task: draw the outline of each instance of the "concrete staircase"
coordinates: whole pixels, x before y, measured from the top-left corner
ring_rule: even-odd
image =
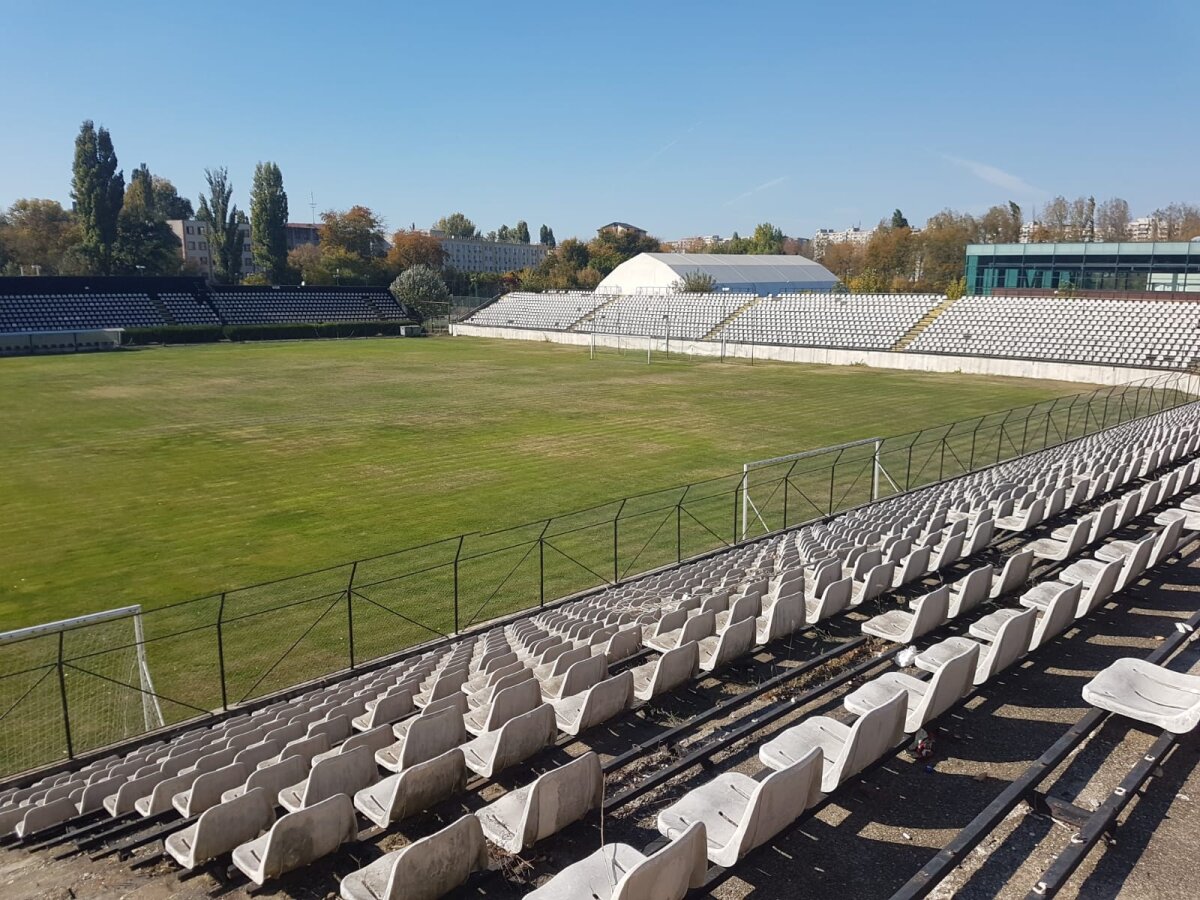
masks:
[[[905,351],[917,337],[956,301],[947,299],[931,310],[899,339],[889,350],[893,351]]]
[[[613,303],[623,295],[614,294],[602,304],[573,322],[564,329],[566,331],[579,331],[582,324],[592,321],[597,314]]]
[[[764,298],[755,296],[723,319],[715,326],[703,335],[699,340],[709,341],[714,339],[721,331],[725,327],[736,318],[757,304],[757,303]]]
[[[178,324],[173,315],[161,301],[157,292],[148,292],[148,295],[153,305],[163,318],[167,324],[173,326]]]

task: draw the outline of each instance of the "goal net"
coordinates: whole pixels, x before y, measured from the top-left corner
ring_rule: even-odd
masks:
[[[0,633],[0,740],[0,772],[16,771],[128,738],[165,724],[147,661],[140,606],[135,605]]]

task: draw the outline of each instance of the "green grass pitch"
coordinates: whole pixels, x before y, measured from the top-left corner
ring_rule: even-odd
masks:
[[[872,435],[889,435],[1079,391],[1080,385],[1010,379],[787,364],[703,361],[604,352],[591,361],[585,350],[538,343],[438,338],[195,346],[104,354],[0,360],[0,491],[4,497],[4,538],[0,545],[0,630],[132,603],[149,607],[380,553],[463,532],[515,524],[634,493],[738,471],[742,462]]]

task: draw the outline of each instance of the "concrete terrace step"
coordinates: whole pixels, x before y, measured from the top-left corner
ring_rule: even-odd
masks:
[[[889,350],[894,351],[902,351],[907,349],[913,341],[943,313],[951,307],[956,300],[947,299],[931,310],[917,323],[902,336]]]
[[[703,335],[701,339],[706,341],[715,339],[725,327],[735,319],[759,303],[764,298],[757,296],[740,306],[729,315],[724,318],[715,326]]]

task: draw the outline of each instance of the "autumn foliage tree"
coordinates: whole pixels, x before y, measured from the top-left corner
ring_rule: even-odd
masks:
[[[442,248],[440,240],[422,232],[401,230],[394,233],[386,259],[387,266],[390,272],[397,275],[416,265],[423,265],[435,270],[440,270],[444,265],[446,254]]]

